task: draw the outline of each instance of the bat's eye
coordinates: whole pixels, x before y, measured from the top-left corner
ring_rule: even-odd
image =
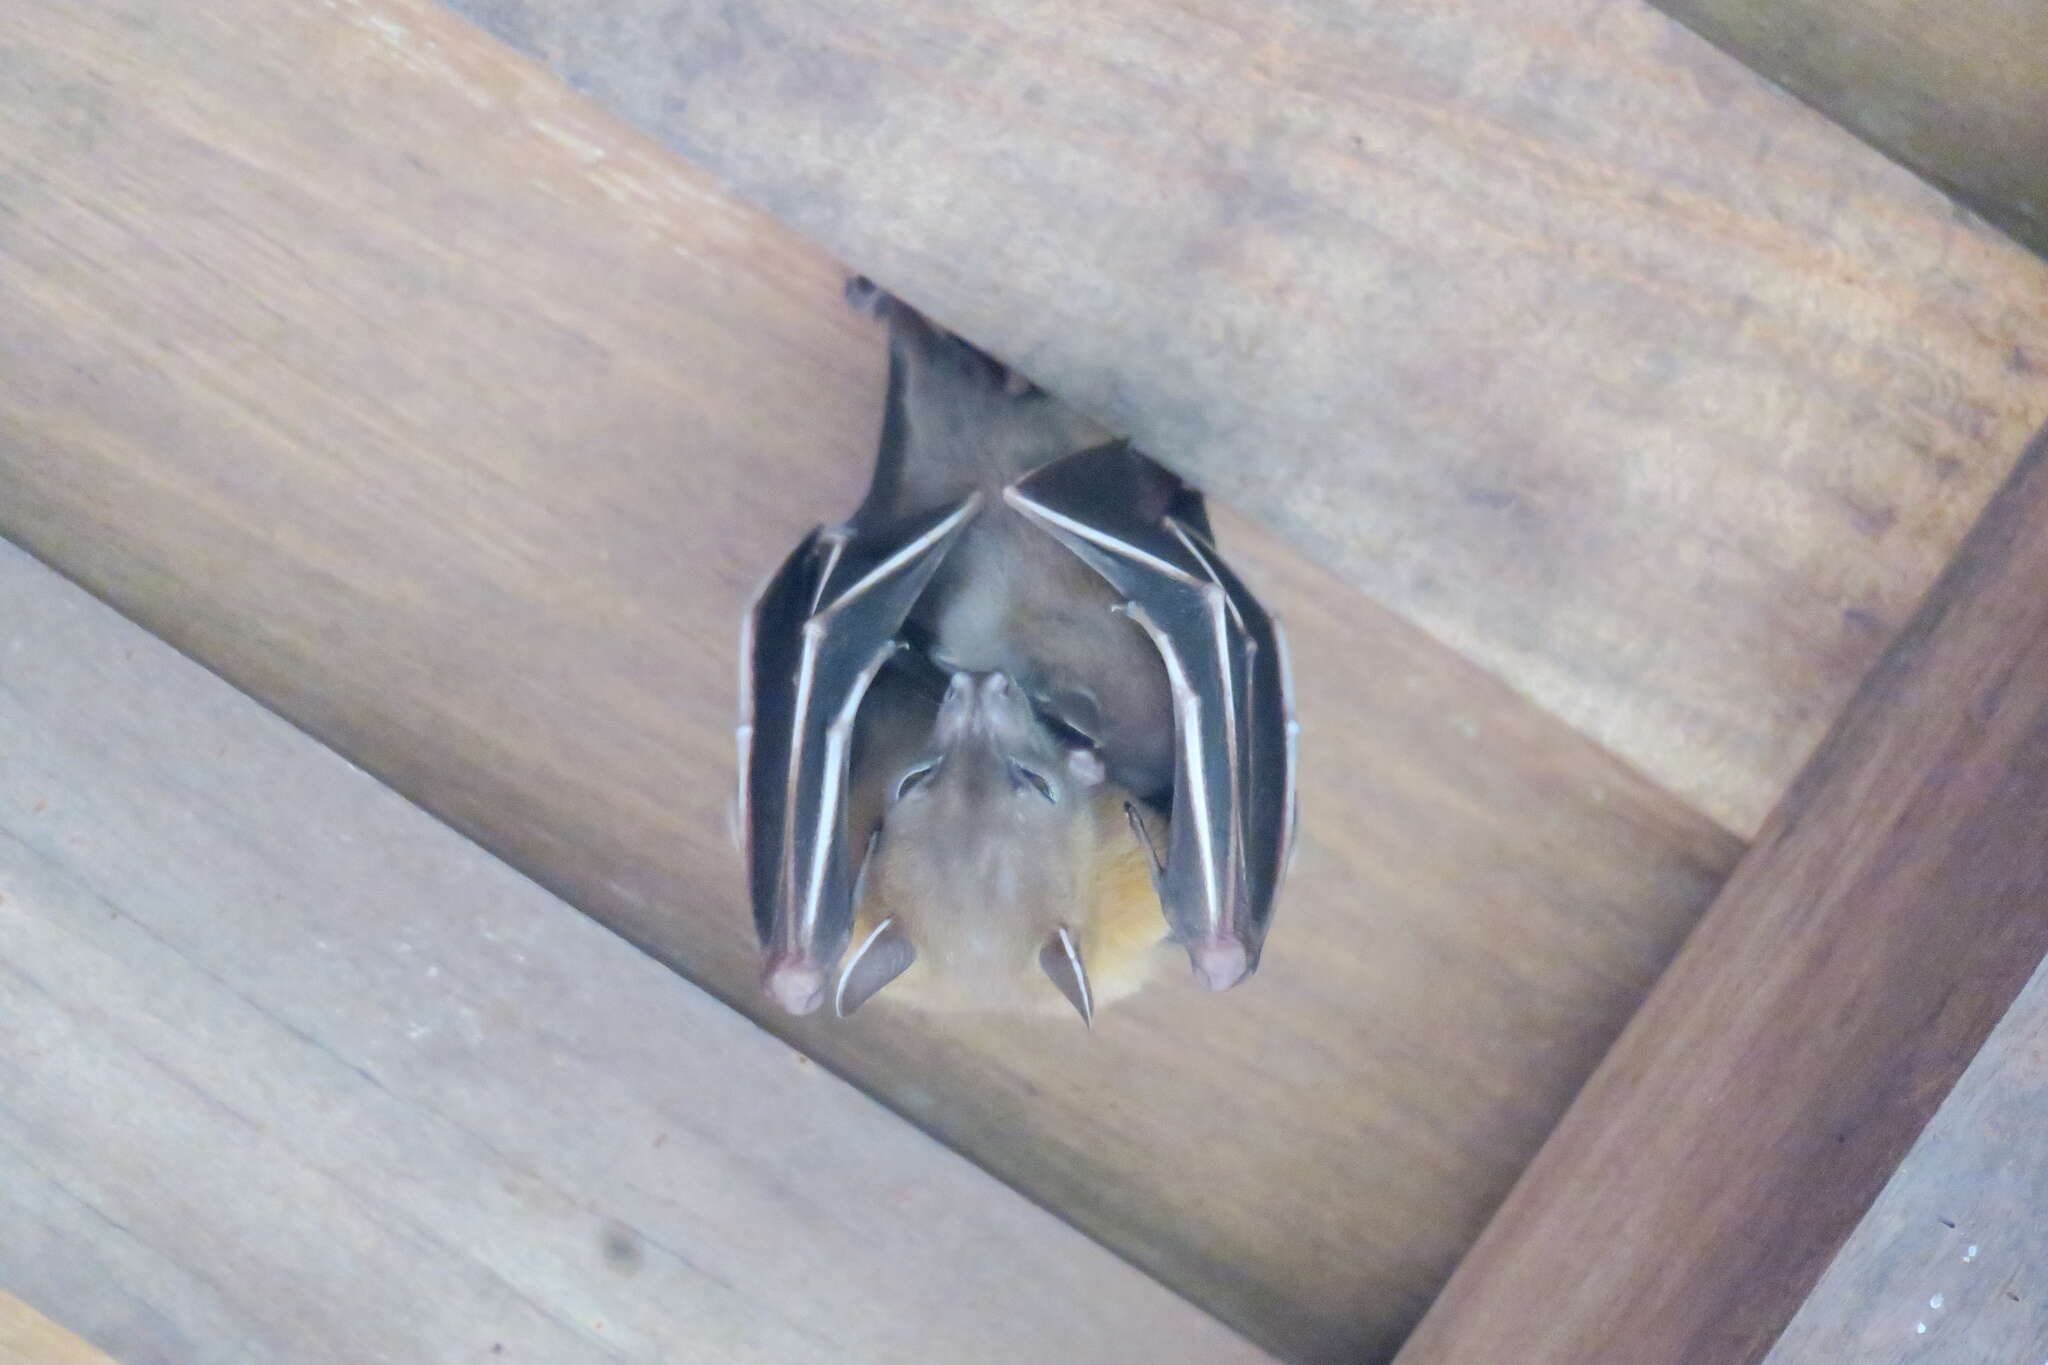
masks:
[[[1012,780],[1020,790],[1027,784],[1049,802],[1057,805],[1059,798],[1048,779],[1042,774],[1022,764],[1013,761],[1010,765]]]
[[[933,762],[909,769],[899,780],[895,788],[894,797],[895,801],[901,801],[905,795],[929,777],[937,767],[937,763]]]

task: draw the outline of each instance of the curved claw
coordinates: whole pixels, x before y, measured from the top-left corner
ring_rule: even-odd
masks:
[[[1004,491],[1008,505],[1063,543],[1127,599],[1123,609],[1150,637],[1165,664],[1173,697],[1176,749],[1172,823],[1159,888],[1167,920],[1188,950],[1198,980],[1213,989],[1227,989],[1255,969],[1296,826],[1297,733],[1284,636],[1270,615],[1215,550],[1199,495],[1137,451],[1119,443],[1078,453],[1041,468]]]
[[[905,619],[959,534],[980,508],[975,494],[953,507],[883,535],[819,528],[799,544],[759,593],[743,626],[739,742],[741,769],[740,817],[757,933],[768,955],[764,985],[792,1013],[807,1013],[822,1003],[824,982],[852,932],[856,876],[846,830],[847,790],[855,722],[870,683],[896,650]]]

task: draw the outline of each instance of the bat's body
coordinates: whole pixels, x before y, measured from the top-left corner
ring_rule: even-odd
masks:
[[[879,991],[925,1006],[1034,1009],[1070,1003],[1084,1014],[1143,983],[1170,928],[1212,988],[1228,986],[1252,969],[1292,824],[1292,725],[1281,644],[1263,611],[1216,557],[1198,494],[982,353],[857,280],[848,297],[889,320],[892,363],[880,454],[867,498],[845,526],[813,534],[761,592],[743,645],[742,814],[769,989],[792,1012],[808,1012],[829,995],[845,1014]]]
[[[1164,797],[1171,786],[1174,745],[1172,704],[1167,674],[1157,651],[1134,622],[1112,610],[1123,600],[1101,576],[1003,500],[1005,491],[1034,469],[1108,440],[1107,432],[1042,391],[1022,387],[1005,368],[885,295],[876,302],[891,327],[892,378],[882,460],[855,523],[882,526],[902,525],[979,495],[979,504],[909,617],[933,662],[950,671],[1006,673],[1060,720],[1099,743],[1111,778],[1144,795]],[[1163,476],[1135,490],[1164,509],[1175,481]]]
[[[1136,800],[1109,780],[1093,750],[1061,743],[1008,674],[955,674],[924,749],[895,774],[882,836],[869,860],[856,911],[855,954],[837,1002],[844,1011],[887,984],[894,1000],[935,1008],[1037,1011],[1066,1008],[1061,994],[1085,1014],[1141,986],[1159,964],[1164,937],[1148,852],[1130,823]],[[876,933],[884,925],[914,949],[900,973],[870,970]],[[1069,946],[1081,969],[1053,978],[1060,991],[1049,990],[1042,954],[1054,944],[1063,965]]]

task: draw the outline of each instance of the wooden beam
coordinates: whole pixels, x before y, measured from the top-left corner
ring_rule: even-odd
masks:
[[[940,0],[450,0],[781,218],[1179,465],[1301,548],[1740,834],[1751,835],[2048,413],[2048,267],[1651,7],[1608,0],[1040,0],[995,6]]]
[[[2048,491],[2048,436],[2037,442],[1783,802],[1743,863],[1401,1353],[1401,1365],[1502,1360],[1580,1365],[1669,1360],[1728,1365],[1760,1360],[2048,949]]]
[[[681,1362],[1171,1360],[1250,1362],[1264,1357],[1220,1325],[801,1057],[14,548],[0,541],[0,1157],[0,1278],[126,1360]]]
[[[0,12],[0,529],[275,709],[1189,1297],[1292,1358],[1384,1358],[1405,1335],[1733,865],[1740,842],[1473,666],[1219,504],[1220,535],[1291,626],[1307,734],[1301,852],[1259,977],[1219,1000],[1174,977],[1086,1031],[1067,1020],[918,1019],[887,1008],[793,1024],[767,1008],[728,827],[737,621],[748,595],[799,534],[857,500],[880,421],[884,343],[840,303],[837,264],[432,0],[280,6],[272,1],[10,0]]]
[[[1775,1345],[1766,1365],[1854,1362],[1858,1365],[1916,1365],[1930,1361],[2035,1365],[2048,1360],[2048,1141],[2048,964],[2043,965],[2019,996]]]

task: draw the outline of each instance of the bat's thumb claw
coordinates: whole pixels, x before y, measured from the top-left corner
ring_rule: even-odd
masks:
[[[1194,942],[1188,946],[1195,979],[1207,989],[1218,992],[1230,989],[1241,981],[1250,971],[1250,959],[1245,947],[1236,937],[1221,936]]]
[[[777,954],[770,957],[763,978],[763,984],[768,995],[790,1014],[800,1016],[815,1012],[823,1003],[826,991],[826,974],[822,966],[799,957]]]

